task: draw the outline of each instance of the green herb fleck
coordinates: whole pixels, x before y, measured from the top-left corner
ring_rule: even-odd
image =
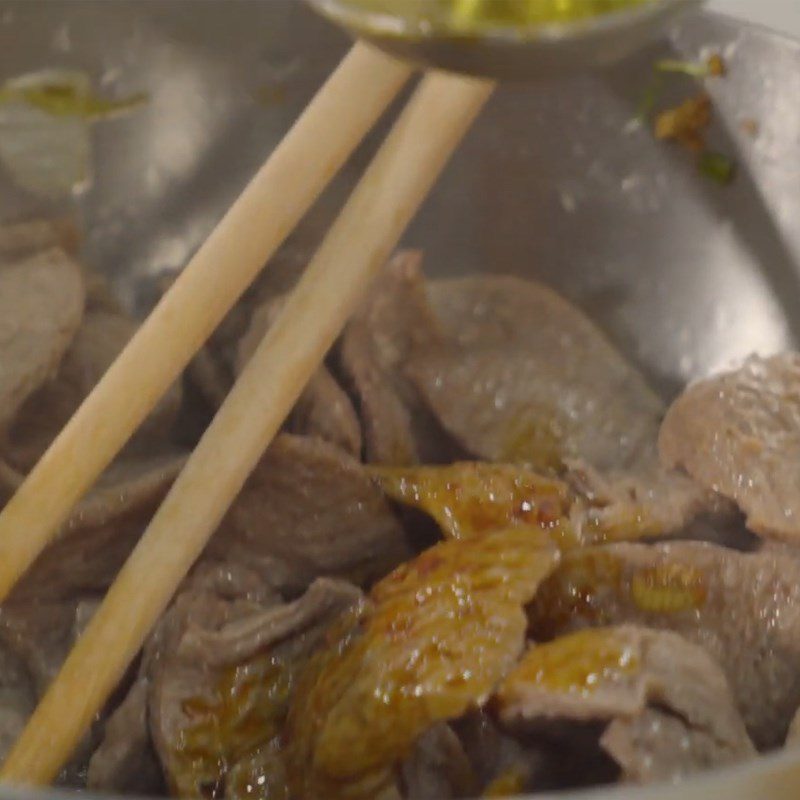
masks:
[[[698,168],[701,173],[707,177],[723,185],[729,184],[735,175],[735,164],[731,158],[722,154],[710,151],[706,151],[699,156],[698,164]]]
[[[652,115],[664,89],[664,83],[663,76],[659,75],[655,75],[644,91],[638,106],[636,118],[642,122],[646,122]]]
[[[694,62],[672,59],[664,59],[657,61],[654,65],[654,70],[659,73],[674,73],[683,74],[693,78],[716,77],[723,76],[727,70],[720,54],[712,54],[705,62]]]
[[[141,93],[120,99],[109,99],[93,94],[88,84],[88,78],[80,73],[47,71],[39,74],[10,80],[0,86],[0,104],[23,103],[57,117],[76,116],[92,121],[133,110],[145,104],[148,99],[147,94]]]

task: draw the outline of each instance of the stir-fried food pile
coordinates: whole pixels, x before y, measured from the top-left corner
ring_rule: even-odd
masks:
[[[667,407],[638,372],[579,310],[536,282],[497,276],[425,281],[418,252],[400,252],[388,263],[250,478],[59,782],[99,791],[278,800],[410,800],[513,795],[603,783],[670,781],[779,747],[798,736],[800,692],[800,354],[752,357],[738,369],[697,382]],[[245,296],[0,609],[0,751],[7,751],[163,497],[190,449],[280,308],[284,298],[265,280]],[[1,487],[6,501],[137,327],[100,278],[77,264],[66,230],[54,223],[36,222],[0,227],[0,359]]]

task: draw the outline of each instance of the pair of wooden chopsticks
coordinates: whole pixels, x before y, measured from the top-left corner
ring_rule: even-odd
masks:
[[[434,73],[425,77],[330,231],[285,306],[217,414],[5,762],[0,780],[39,785],[53,779],[109,696],[326,353],[342,329],[368,283],[389,254],[493,88],[489,82]],[[409,68],[363,44],[356,44],[287,135],[0,514],[0,602],[58,530],[69,512],[118,452],[411,76]]]

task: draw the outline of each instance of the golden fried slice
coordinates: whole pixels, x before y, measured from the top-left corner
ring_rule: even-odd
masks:
[[[705,648],[724,669],[751,737],[760,749],[781,745],[796,708],[800,705],[800,605],[800,561],[787,549],[766,549],[750,554],[697,541],[652,544],[616,544],[575,550],[565,554],[559,568],[541,586],[528,610],[533,636],[538,642],[586,627],[631,624],[672,631]]]
[[[262,656],[249,663],[232,668],[223,676],[212,698],[184,703],[184,711],[193,722],[184,732],[172,757],[172,791],[181,797],[196,797],[199,787],[206,796],[243,798],[251,796],[276,800],[288,800],[288,795],[280,750],[279,734],[286,713],[294,666],[289,662],[269,656]]]
[[[426,512],[437,522],[446,537],[457,539],[469,538],[494,530],[522,526],[537,526],[548,528],[558,524],[569,514],[569,492],[566,484],[537,474],[520,466],[482,462],[462,462],[446,466],[429,466],[404,468],[378,467],[369,469],[383,490],[393,499]]]
[[[436,722],[457,717],[470,708],[480,706],[512,667],[524,647],[526,622],[523,607],[533,596],[539,584],[557,564],[560,556],[545,534],[526,528],[511,528],[470,540],[442,542],[399,568],[375,586],[370,596],[374,605],[345,635],[336,637],[314,661],[299,684],[291,706],[287,730],[289,782],[294,797],[372,798],[391,786],[393,771],[420,735]]]
[[[526,527],[546,531],[554,543],[563,549],[611,541],[631,541],[663,534],[680,527],[693,508],[677,519],[667,521],[656,501],[669,508],[690,504],[675,489],[663,498],[651,490],[651,506],[639,501],[637,490],[646,491],[629,481],[599,488],[595,479],[585,492],[580,487],[575,492],[563,481],[543,476],[523,466],[483,462],[462,462],[444,466],[396,467],[373,467],[368,470],[385,493],[394,500],[425,512],[435,520],[446,538],[465,539],[509,527]],[[672,476],[666,476],[661,483],[647,484],[651,488],[658,486],[670,488],[666,482]]]

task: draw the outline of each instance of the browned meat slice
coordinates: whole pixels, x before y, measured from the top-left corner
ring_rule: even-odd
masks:
[[[628,541],[674,534],[684,538],[719,540],[744,547],[751,542],[746,537],[733,537],[737,526],[720,524],[724,518],[720,514],[704,525],[692,524],[699,513],[714,509],[713,498],[679,473],[654,470],[639,477],[607,479],[586,465],[570,462],[569,484],[534,472],[522,466],[487,462],[458,462],[442,466],[370,467],[369,472],[391,499],[423,511],[434,519],[445,537],[467,538],[506,527],[532,527],[545,529],[556,546],[566,548],[610,541]]]
[[[296,589],[304,588],[312,578],[324,575],[344,577],[359,583],[380,577],[412,554],[404,532],[380,490],[371,480],[363,465],[333,445],[318,439],[281,434],[274,441],[244,487],[221,528],[212,539],[207,551],[212,557],[249,564],[265,559],[282,563],[286,583]]]
[[[632,467],[651,454],[664,407],[642,378],[584,315],[544,286],[510,277],[476,277],[430,283],[427,295],[447,338],[447,346],[430,349],[412,358],[408,373],[445,429],[471,453],[487,460],[525,462],[541,469],[558,467],[568,458],[584,458],[600,469]]]
[[[392,500],[415,507],[428,514],[436,521],[445,537],[458,539],[471,538],[502,528],[527,526],[554,530],[554,539],[569,538],[566,531],[556,529],[558,523],[567,521],[571,499],[566,484],[515,465],[480,462],[460,462],[444,466],[371,467],[369,473]]]
[[[429,307],[420,267],[422,255],[415,251],[402,251],[392,258],[345,329],[340,346],[341,368],[355,396],[363,427],[366,460],[375,464],[401,465],[442,460],[442,451],[449,448],[443,445],[430,417],[404,373],[405,365],[414,352],[426,349],[440,338],[438,327]]]
[[[289,781],[292,796],[299,798],[373,798],[396,789],[397,770],[418,739],[438,723],[453,720],[484,703],[523,651],[526,623],[522,607],[535,594],[537,586],[558,562],[559,554],[543,534],[538,540],[526,529],[510,529],[470,539],[441,542],[402,566],[374,586],[369,595],[370,605],[340,630],[300,676],[292,700],[285,735]]]
[[[162,767],[153,746],[148,705],[153,682],[166,659],[177,659],[179,642],[193,631],[210,630],[226,621],[277,606],[283,601],[262,574],[239,565],[203,562],[190,574],[169,610],[161,619],[146,644],[137,677],[124,699],[108,719],[102,738],[89,763],[87,778],[88,788],[96,791],[130,793],[153,796],[164,791]]]
[[[65,524],[59,537],[45,549],[13,591],[12,597],[14,601],[68,598],[82,592],[100,592],[109,586],[145,528],[147,523],[183,465],[186,457],[176,454],[125,459],[110,467],[103,475],[96,486],[78,505]]]
[[[289,418],[287,428],[294,433],[318,437],[337,445],[352,456],[360,458],[362,448],[360,423],[349,397],[337,382],[326,366],[322,365],[311,379],[295,406]],[[252,316],[246,333],[239,342],[236,361],[236,374],[240,373],[285,303],[285,296],[269,300],[257,307]]]
[[[544,583],[530,609],[533,635],[538,641],[586,627],[628,623],[675,631],[690,641],[704,646],[726,673],[749,734],[759,748],[781,745],[800,698],[800,561],[775,551],[743,553],[705,543],[677,542],[657,545],[615,544],[567,552],[559,569]]]
[[[151,733],[171,790],[186,798],[207,796],[241,798],[249,795],[248,787],[259,786],[261,796],[286,796],[280,745],[280,736],[289,701],[294,672],[318,645],[331,622],[362,598],[357,588],[335,580],[321,579],[313,583],[304,595],[294,602],[260,606],[248,600],[201,600],[205,609],[194,608],[194,623],[172,631],[170,646],[160,647],[157,660],[151,657],[149,711]]]
[[[79,326],[83,313],[85,292],[80,269],[62,250],[50,249],[13,263],[0,264],[0,318],[3,322],[0,332],[0,425],[5,429],[24,401],[53,374]]]
[[[659,446],[663,461],[670,466],[681,466],[699,483],[733,499],[747,516],[748,527],[761,535],[795,541],[800,538],[800,354],[786,353],[765,359],[752,357],[739,369],[698,383],[688,388],[669,410],[661,430]]]
[[[104,311],[88,311],[53,380],[47,383],[29,398],[20,410],[9,433],[5,453],[6,460],[17,469],[26,471],[32,468],[84,399],[103,375],[136,330],[138,324],[123,314]],[[167,439],[181,404],[181,383],[175,383],[138,431],[128,449],[159,446]]]
[[[702,769],[731,762],[755,754],[724,674],[704,649],[673,633],[629,626],[583,630],[531,648],[498,689],[496,700],[501,720],[514,731],[541,730],[553,721],[582,723],[598,721],[608,725],[600,738],[600,746],[617,762],[626,780],[644,784],[657,780],[675,780]]]

